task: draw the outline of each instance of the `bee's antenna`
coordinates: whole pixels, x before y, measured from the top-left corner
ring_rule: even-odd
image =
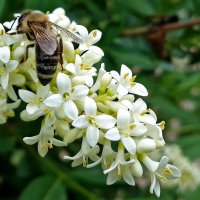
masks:
[[[20,16],[17,16],[11,26],[9,30],[11,30],[16,21],[19,17]]]

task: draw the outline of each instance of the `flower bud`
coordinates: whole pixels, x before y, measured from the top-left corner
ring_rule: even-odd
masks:
[[[143,173],[143,169],[141,164],[140,163],[137,159],[135,159],[135,163],[130,166],[131,171],[134,176],[137,177],[142,177]]]
[[[69,123],[63,120],[57,120],[56,122],[56,126],[55,130],[58,135],[62,137],[63,137],[67,134],[66,133],[70,131]]]
[[[16,48],[13,53],[13,58],[16,60],[20,60],[25,54],[25,50],[26,52],[25,47],[20,46]]]
[[[165,143],[166,142],[162,139],[163,140],[156,140],[156,147],[157,149],[162,148],[164,147]]]
[[[111,83],[112,77],[109,73],[105,73],[102,77],[101,82],[100,80],[100,85],[99,92],[100,94],[104,94],[109,84]]]
[[[147,138],[140,140],[137,145],[137,151],[142,152],[148,153],[154,151],[156,148],[156,143],[153,139]]]
[[[64,57],[63,55],[64,59],[65,59],[69,62],[74,62],[75,56],[74,46],[73,46],[72,42],[68,41],[67,41],[63,43],[63,53]]]
[[[75,140],[81,137],[84,131],[85,130],[81,130],[77,128],[73,128],[75,129],[71,129],[70,131],[66,132],[64,138],[64,142],[69,143],[71,143]]]

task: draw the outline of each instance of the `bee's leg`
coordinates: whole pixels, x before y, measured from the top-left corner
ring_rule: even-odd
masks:
[[[29,44],[31,45],[27,45],[26,48],[26,52],[25,57],[19,62],[21,63],[25,62],[28,58],[29,48],[35,47],[33,46],[36,44]]]
[[[17,31],[9,33],[7,32],[5,33],[11,35],[22,34],[26,33],[26,32],[18,30]]]
[[[63,59],[62,55],[63,51],[63,42],[61,37],[60,36],[59,41],[60,48],[59,55],[60,56],[59,63],[61,64],[62,70],[63,72]]]

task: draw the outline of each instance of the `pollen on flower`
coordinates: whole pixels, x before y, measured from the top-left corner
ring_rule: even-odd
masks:
[[[172,175],[173,174],[172,170],[171,170],[167,168],[165,168],[164,171],[166,174]]]
[[[159,175],[160,179],[164,181],[165,182],[167,182],[167,178],[165,177],[163,173],[160,173]]]
[[[96,37],[97,36],[97,32],[95,31],[93,31],[93,37]]]
[[[94,116],[88,116],[88,121],[93,125],[97,127],[97,124],[95,120]]]
[[[163,131],[165,127],[165,121],[163,121],[159,123],[159,126]]]

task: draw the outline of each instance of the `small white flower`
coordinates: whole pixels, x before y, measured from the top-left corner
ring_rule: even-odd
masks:
[[[68,118],[72,120],[76,119],[78,116],[78,109],[75,103],[74,104],[74,100],[78,100],[83,99],[85,98],[89,91],[88,87],[84,85],[78,85],[74,87],[72,87],[71,79],[66,75],[62,73],[58,73],[56,81],[59,92],[59,94],[54,94],[48,97],[44,102],[45,105],[49,107],[58,107],[62,105],[65,113]]]
[[[109,166],[113,163],[116,156],[116,152],[113,151],[111,147],[111,142],[108,140],[106,140],[103,145],[103,148],[101,156],[96,162],[92,163],[87,165],[87,168],[90,168],[95,166],[101,163],[102,163],[102,167],[104,170],[109,168],[107,167]]]
[[[148,156],[144,155],[146,156],[142,156],[142,161],[147,168],[151,173],[151,180],[150,193],[155,193],[155,194],[158,198],[160,195],[160,185],[159,181],[162,180],[166,182],[169,179],[175,179],[181,177],[181,173],[179,170],[179,169],[172,165],[168,164],[169,160],[169,158],[165,156],[162,157],[160,161],[161,162],[158,162],[151,160]]]
[[[110,185],[114,183],[118,180],[122,178],[123,178],[126,183],[130,185],[135,185],[135,182],[133,176],[131,172],[130,167],[135,161],[134,159],[133,159],[126,161],[124,157],[124,149],[122,144],[119,144],[118,151],[117,155],[116,156],[115,160],[108,169],[104,170],[104,174],[108,174],[107,181],[107,185]]]
[[[123,65],[122,64],[120,74],[120,76],[118,72],[114,71],[112,71],[110,72],[114,79],[118,82],[119,82],[119,86],[117,91],[118,93],[118,97],[120,98],[129,93],[136,94],[142,96],[147,96],[148,94],[147,90],[146,89],[142,84],[134,82],[136,77],[137,76],[132,76],[132,72],[127,66]]]
[[[127,150],[130,154],[135,154],[136,150],[136,144],[132,136],[135,136],[143,134],[146,130],[144,127],[140,127],[140,125],[137,125],[133,123],[131,123],[130,118],[131,120],[130,113],[125,109],[119,109],[117,116],[117,127],[115,127],[107,131],[104,137],[112,141],[117,141],[121,140]]]
[[[131,113],[132,116],[134,121],[136,121],[149,124],[155,125],[157,120],[157,118],[155,114],[151,109],[147,109],[147,106],[145,102],[140,98],[135,101],[136,102],[131,103],[130,101],[126,100],[121,101],[121,103],[127,107]]]
[[[19,61],[15,60],[9,60],[5,65],[5,67],[0,67],[0,71],[1,85],[3,89],[7,89],[9,82],[9,77],[10,73],[14,71],[17,67],[19,63]]]
[[[54,138],[54,131],[53,127],[47,127],[44,125],[42,125],[40,132],[38,135],[30,137],[26,137],[22,140],[27,144],[30,145],[34,144],[38,142],[38,152],[43,158],[47,153],[49,148],[53,148],[53,145],[58,146],[66,146],[66,143],[57,139]]]
[[[81,115],[73,121],[72,125],[77,128],[87,128],[86,135],[87,140],[91,147],[94,147],[97,143],[99,139],[99,128],[104,129],[110,129],[115,125],[116,121],[116,119],[109,115],[104,114],[100,115],[97,115],[97,107],[95,102],[92,98],[86,97],[84,107],[85,115]]]
[[[96,76],[96,69],[93,67],[89,66],[84,63],[83,64],[82,58],[78,55],[76,55],[75,62],[74,64],[72,63],[67,64],[64,68],[65,69],[73,74],[74,78],[73,79],[74,83],[75,81],[79,82],[82,81],[84,83],[88,86],[91,87],[93,84],[93,77],[91,76]]]
[[[19,89],[19,95],[22,100],[27,103],[26,110],[29,115],[32,115],[38,111],[43,109],[45,106],[43,102],[44,102],[45,98],[47,98],[48,95],[49,97],[49,87],[48,85],[46,86],[40,86],[37,91],[36,94],[30,91],[26,90]]]
[[[99,41],[102,35],[101,31],[97,30],[93,30],[92,32],[88,33],[88,31],[85,27],[81,25],[77,25],[76,27],[78,32],[79,32],[79,33],[84,44],[84,46],[82,45],[79,46],[79,50],[81,50],[81,52],[86,50],[91,46]]]
[[[64,159],[69,160],[73,160],[72,165],[72,167],[75,167],[79,165],[83,164],[84,167],[86,167],[88,163],[88,158],[92,160],[93,161],[95,161],[99,159],[100,158],[96,155],[98,154],[100,150],[99,146],[95,145],[95,146],[91,148],[88,143],[85,137],[86,136],[83,136],[82,141],[81,149],[80,150],[76,155],[72,157],[66,156],[64,156]]]

